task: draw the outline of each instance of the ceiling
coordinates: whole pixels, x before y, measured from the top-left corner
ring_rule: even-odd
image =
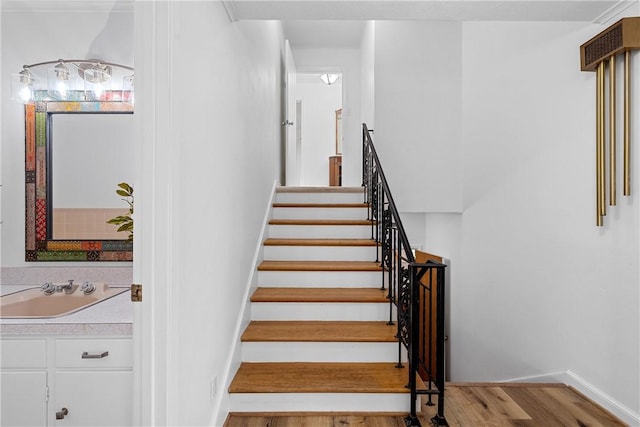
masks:
[[[283,25],[285,36],[294,48],[355,48],[359,47],[365,20],[426,20],[471,21],[572,21],[605,23],[613,16],[637,3],[637,1],[599,0],[223,0],[231,20],[257,20],[274,19],[283,21]]]
[[[451,20],[476,21],[480,20],[537,21],[593,21],[609,9],[620,4],[633,5],[636,1],[598,0],[224,0],[226,4],[235,10],[238,19],[318,20]]]
[[[639,4],[636,0],[422,0],[222,0],[231,21],[244,20],[281,20],[286,37],[294,48],[359,48],[365,21],[370,20],[442,20],[465,21],[572,21],[606,23],[611,17],[632,6]],[[2,10],[43,10],[69,11],[85,8],[89,5],[94,10],[133,12],[134,0],[0,0]]]
[[[298,20],[283,21],[283,29],[285,36],[290,42],[291,46],[295,48],[359,48],[361,43],[362,35],[366,21],[355,21],[347,20],[339,21],[331,20],[327,21],[311,20],[304,21]]]

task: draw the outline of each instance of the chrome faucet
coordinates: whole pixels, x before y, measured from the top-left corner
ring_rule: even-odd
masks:
[[[74,281],[73,279],[69,279],[67,284],[63,285],[55,285],[52,283],[48,282],[41,286],[41,288],[46,295],[51,295],[54,293],[63,291],[67,294],[72,294],[78,287],[78,285],[73,283]]]
[[[78,285],[74,285],[73,281],[75,280],[71,279],[69,281],[68,279],[68,284],[60,286],[60,291],[64,290],[65,294],[71,294],[77,289]]]

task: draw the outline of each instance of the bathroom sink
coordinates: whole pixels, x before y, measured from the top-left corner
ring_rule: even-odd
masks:
[[[63,291],[54,293],[50,295],[46,295],[40,287],[26,289],[0,297],[0,318],[48,318],[64,316],[73,313],[91,306],[125,292],[130,289],[126,287],[111,287],[105,284],[96,284],[94,292],[89,295],[85,295],[80,289],[76,289],[72,294],[67,294]]]

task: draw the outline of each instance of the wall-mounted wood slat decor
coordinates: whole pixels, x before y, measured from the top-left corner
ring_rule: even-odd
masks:
[[[624,18],[612,25],[589,40],[580,47],[581,59],[581,71],[596,71],[600,62],[609,58],[613,55],[629,50],[640,49],[640,17],[631,17],[629,18]]]
[[[596,71],[596,199],[596,226],[604,226],[603,218],[606,214],[606,180],[609,180],[609,206],[616,206],[617,179],[616,164],[616,128],[617,124],[616,107],[616,63],[618,54],[622,54],[624,62],[623,139],[623,155],[624,177],[623,194],[628,197],[631,193],[630,178],[630,70],[630,61],[631,51],[640,49],[640,16],[621,19],[580,46],[581,71]],[[608,68],[608,106],[605,102],[607,70]],[[605,129],[609,129],[608,154],[605,142],[607,137]],[[606,174],[607,158],[609,159],[609,175]],[[607,109],[609,113],[608,122],[605,113]]]

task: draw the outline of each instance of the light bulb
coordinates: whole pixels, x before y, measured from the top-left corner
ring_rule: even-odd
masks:
[[[58,80],[56,83],[56,91],[61,99],[65,99],[67,96],[67,82],[64,80]]]
[[[19,91],[18,96],[18,100],[23,103],[27,103],[31,101],[33,97],[33,92],[31,86],[26,85],[22,87]]]
[[[93,91],[95,99],[97,100],[101,99],[102,95],[104,91],[103,85],[99,83],[95,83],[97,84],[94,84]]]

